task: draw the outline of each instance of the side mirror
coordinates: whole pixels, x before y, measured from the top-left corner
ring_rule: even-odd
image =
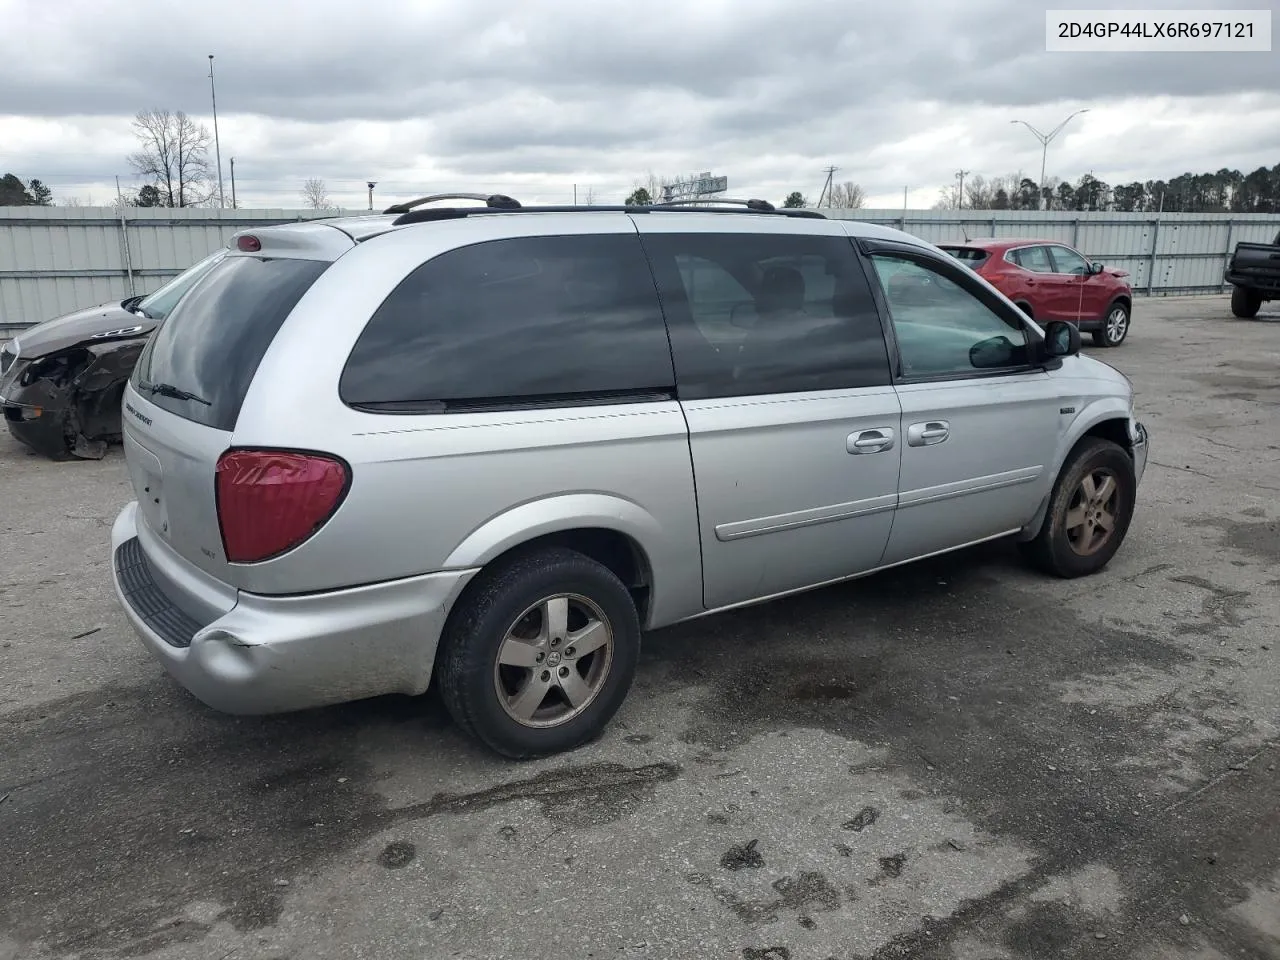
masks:
[[[975,344],[970,348],[969,357],[971,365],[976,368],[997,368],[1015,365],[1017,349],[1012,341],[1002,335],[989,338]]]
[[[1100,262],[1090,262],[1088,269],[1088,275],[1097,275],[1104,271],[1104,265]]]
[[[1081,339],[1079,331],[1075,325],[1065,321],[1051,321],[1044,327],[1045,333],[1044,347],[1047,357],[1064,357],[1077,355],[1081,348]]]

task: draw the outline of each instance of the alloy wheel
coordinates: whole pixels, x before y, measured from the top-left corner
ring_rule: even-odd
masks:
[[[1099,468],[1091,471],[1084,476],[1073,495],[1066,515],[1064,527],[1071,550],[1081,556],[1091,556],[1103,548],[1114,534],[1119,510],[1120,487],[1115,474],[1108,468]]]
[[[614,633],[602,609],[587,597],[566,593],[547,597],[528,607],[515,621],[504,635],[494,667],[494,684],[499,701],[510,718],[527,727],[542,728],[560,726],[582,713],[597,697],[607,680],[614,655]]]
[[[1106,323],[1106,333],[1109,343],[1119,343],[1124,339],[1128,325],[1128,315],[1124,308],[1117,306],[1110,311]]]

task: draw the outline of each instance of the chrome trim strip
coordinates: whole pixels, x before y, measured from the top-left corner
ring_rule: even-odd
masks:
[[[975,493],[989,491],[1033,481],[1043,473],[1043,466],[1034,466],[986,476],[903,492],[899,497],[899,508],[938,502]]]
[[[899,502],[896,493],[883,496],[796,511],[789,513],[720,524],[715,527],[715,533],[718,540],[726,542],[743,538],[857,517],[870,515],[894,509]]]

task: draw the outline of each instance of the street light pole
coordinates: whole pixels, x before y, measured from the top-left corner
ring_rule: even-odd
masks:
[[[376,186],[376,181],[367,181],[368,193],[368,207],[369,211],[373,211],[373,191]]]
[[[1064,129],[1068,122],[1076,116],[1089,112],[1089,108],[1084,108],[1071,114],[1048,134],[1043,133],[1024,120],[1011,120],[1012,124],[1021,124],[1027,127],[1042,144],[1042,166],[1039,184],[1038,208],[1043,210],[1047,153],[1047,148],[1050,142]]]
[[[216,108],[216,91],[214,75],[214,55],[210,54],[208,58],[209,62],[209,76],[211,83],[211,95],[213,110],[213,119],[215,138],[215,147],[218,177],[219,208],[223,208],[225,203],[220,155],[220,143],[218,131]]]

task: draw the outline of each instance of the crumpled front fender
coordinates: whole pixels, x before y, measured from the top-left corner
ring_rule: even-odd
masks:
[[[12,371],[3,389],[5,421],[13,437],[56,460],[71,457],[99,459],[105,455],[108,443],[121,434],[120,405],[123,389],[146,339],[136,339],[87,343],[22,363]]]

